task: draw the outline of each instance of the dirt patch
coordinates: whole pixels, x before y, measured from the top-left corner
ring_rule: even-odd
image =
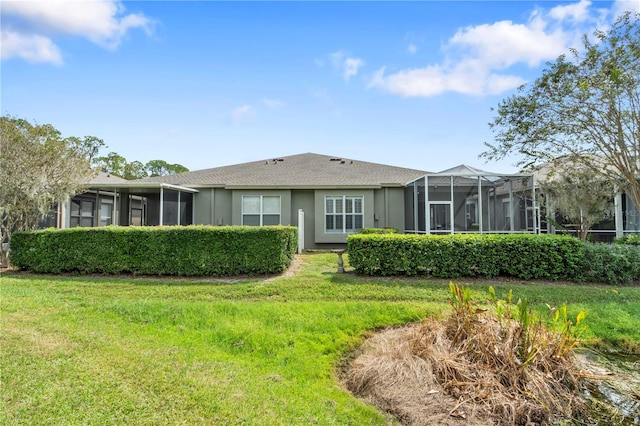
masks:
[[[303,265],[303,257],[299,255],[294,255],[292,261],[287,270],[280,274],[278,274],[266,279],[265,282],[269,282],[281,278],[285,278],[294,276],[298,272],[300,271]]]

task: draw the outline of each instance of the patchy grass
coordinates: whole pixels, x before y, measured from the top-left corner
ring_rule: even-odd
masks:
[[[232,281],[123,277],[60,277],[19,274],[4,275],[1,279],[1,334],[2,424],[239,424],[386,424],[388,420],[377,410],[356,399],[338,384],[334,375],[342,357],[362,343],[368,330],[417,321],[427,315],[441,316],[448,308],[448,282],[419,279],[365,278],[349,274],[335,274],[336,258],[334,254],[303,254],[303,266],[294,276],[248,278]],[[640,351],[640,287],[622,287],[480,281],[472,283],[474,300],[485,300],[489,283],[501,294],[512,288],[516,295],[528,298],[531,306],[542,311],[549,305],[567,304],[572,315],[586,309],[589,328],[585,337],[596,343]]]

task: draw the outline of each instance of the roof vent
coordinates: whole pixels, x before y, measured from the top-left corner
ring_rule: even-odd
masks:
[[[342,161],[342,159],[340,158],[331,158],[330,161]]]

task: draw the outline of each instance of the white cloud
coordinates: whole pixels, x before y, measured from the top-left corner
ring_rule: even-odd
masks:
[[[60,51],[51,40],[46,37],[35,35],[24,35],[8,30],[4,30],[0,32],[0,58],[5,59],[15,57],[21,58],[30,62],[49,62],[56,65],[61,65],[63,61]]]
[[[640,13],[640,0],[616,0],[614,3],[613,9],[615,16],[621,16],[624,12],[629,11]]]
[[[601,25],[605,11],[591,7],[591,1],[582,0],[578,2],[560,6],[548,10],[536,9],[531,14],[527,23],[515,23],[511,21],[502,21],[461,28],[443,45],[444,58],[441,63],[429,64],[423,68],[399,70],[386,75],[386,68],[380,68],[369,81],[369,87],[375,87],[400,96],[434,96],[447,92],[453,92],[479,96],[499,94],[516,88],[525,83],[526,79],[508,72],[509,68],[520,63],[533,68],[568,51],[569,47],[576,46],[582,34],[591,32],[597,26]]]
[[[284,102],[278,99],[264,98],[263,97],[262,102],[263,104],[270,108],[277,108],[283,106],[284,106]]]
[[[385,77],[385,68],[378,69],[369,84],[370,87],[379,87],[393,94],[408,97],[418,96],[425,97],[435,96],[447,92],[457,92],[462,94],[479,96],[490,94],[498,94],[517,87],[527,82],[522,77],[484,72],[471,62],[463,62],[454,68],[447,69],[439,65],[430,66],[423,68],[403,70]]]
[[[365,64],[361,59],[357,58],[346,58],[343,63],[344,69],[343,75],[345,80],[349,80],[351,76],[357,75],[359,68]]]
[[[560,30],[548,31],[544,22],[537,18],[526,24],[515,24],[510,21],[502,21],[491,24],[485,24],[472,27],[468,27],[458,31],[449,41],[451,48],[462,48],[473,57],[481,60],[483,65],[491,67],[504,68],[520,62],[525,63],[533,68],[544,61],[557,56],[566,51],[567,36]]]
[[[344,79],[347,81],[353,76],[357,75],[360,68],[364,65],[364,61],[362,59],[353,57],[348,57],[344,51],[338,51],[330,54],[329,57],[332,64],[335,69],[339,70],[342,74]]]
[[[104,48],[113,50],[117,48],[130,30],[138,28],[149,34],[153,26],[153,21],[141,13],[127,13],[120,0],[103,0],[99,1],[91,0],[76,1],[62,0],[50,0],[48,1],[15,1],[3,2],[2,8],[3,20],[3,38],[18,38],[26,40],[48,40],[47,44],[59,52],[59,48],[54,44],[53,39],[56,35],[63,34],[84,38]],[[41,51],[41,55],[30,60],[35,61],[59,63],[61,59],[56,60],[49,56],[46,49]],[[3,58],[12,57],[25,57],[27,53],[13,50],[3,54]]]
[[[414,55],[417,51],[417,46],[414,44],[409,44],[407,48],[407,52],[412,55]]]
[[[255,113],[253,109],[250,105],[246,105],[246,104],[234,109],[231,113],[229,117],[232,124],[239,124],[249,117]]]
[[[557,6],[550,10],[549,15],[551,18],[559,21],[572,20],[578,22],[583,22],[590,18],[590,11],[591,1],[587,0],[582,0],[577,3]]]

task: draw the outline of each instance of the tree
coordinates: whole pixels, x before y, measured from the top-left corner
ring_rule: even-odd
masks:
[[[145,166],[150,177],[163,176],[185,172],[189,171],[187,168],[179,164],[170,164],[163,160],[152,160],[147,162]]]
[[[148,176],[145,166],[142,162],[138,161],[131,162],[127,162],[124,169],[124,173],[123,178],[128,180],[139,179],[144,178]]]
[[[519,154],[518,166],[534,166],[564,156],[612,182],[616,182],[619,189],[624,191],[640,210],[640,14],[628,12],[618,19],[608,31],[595,31],[595,43],[584,35],[582,50],[571,49],[570,59],[562,56],[548,66],[534,82],[519,89],[519,93],[504,100],[499,104],[496,117],[489,125],[496,134],[495,144],[486,144],[489,149],[480,156],[490,160],[502,159],[513,154]]]
[[[105,142],[101,139],[94,136],[86,136],[82,139],[75,137],[71,137],[67,138],[68,142],[74,150],[81,152],[85,155],[89,162],[93,162],[94,158],[102,147],[106,147]]]
[[[110,152],[105,156],[98,157],[94,159],[93,164],[104,172],[120,177],[125,177],[125,170],[127,163],[126,158],[120,155],[115,152]]]
[[[6,116],[1,116],[0,124],[0,242],[9,243],[12,233],[19,230],[26,230],[35,228],[40,220],[46,216],[56,203],[63,202],[82,189],[94,174],[84,150],[78,148],[76,140],[62,139],[60,132],[50,125],[34,125],[25,120]],[[7,263],[7,255],[4,246],[0,246],[0,262],[4,267]]]
[[[128,162],[126,158],[115,152],[109,152],[109,155],[94,158],[92,163],[102,171],[128,180],[139,179],[147,177],[163,176],[190,171],[189,169],[179,164],[170,164],[163,160],[152,160],[144,164],[139,161]]]
[[[614,185],[610,181],[603,179],[601,173],[595,173],[590,169],[578,164],[572,164],[566,157],[555,160],[536,171],[536,178],[539,182],[539,186],[546,199],[547,213],[547,219],[557,227],[566,228],[566,224],[573,224],[578,237],[585,241],[592,226],[604,220],[612,207],[612,198],[615,191]],[[564,217],[564,224],[557,223],[554,213],[558,213]]]

